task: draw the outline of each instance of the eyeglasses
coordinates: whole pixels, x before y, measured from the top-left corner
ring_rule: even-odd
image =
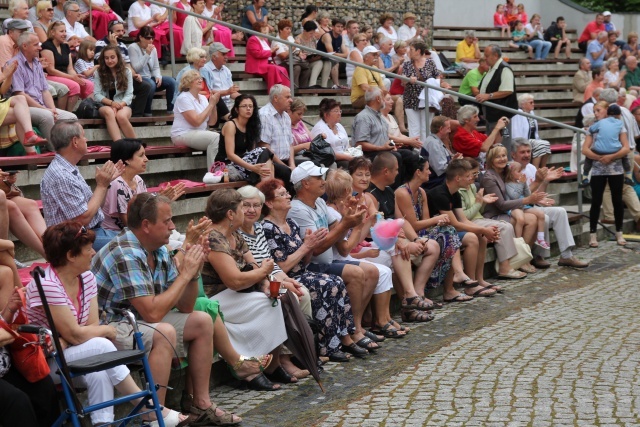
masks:
[[[141,38],[143,38],[147,40],[152,40],[155,38],[152,36],[141,36]]]
[[[344,112],[340,109],[341,110],[331,110],[332,113],[341,114]]]
[[[80,9],[70,9],[67,11],[72,12],[80,12]]]
[[[87,234],[87,230],[85,226],[81,226],[74,238],[75,239],[77,239],[79,237]]]
[[[239,105],[238,108],[249,109],[254,109],[254,105],[252,104],[247,104],[245,105]]]
[[[247,210],[252,208],[256,210],[256,211],[261,210],[262,206],[262,204],[257,204],[243,203],[242,206],[244,209],[248,209]]]

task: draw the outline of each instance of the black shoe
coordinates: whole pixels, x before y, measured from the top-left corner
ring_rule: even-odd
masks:
[[[262,373],[261,373],[253,379],[247,383],[249,389],[260,391],[274,391],[278,389],[274,389],[274,384]]]
[[[350,357],[348,355],[341,351],[337,351],[329,355],[329,360],[333,362],[341,363],[348,362],[350,361]]]
[[[288,373],[286,371],[282,366],[277,367],[272,373],[265,373],[265,375],[270,381],[275,382],[286,384],[294,383],[298,381],[293,381],[293,377]]]
[[[355,343],[353,343],[349,346],[342,344],[342,347],[341,345],[343,351],[347,353],[349,353],[356,357],[361,358],[366,358],[369,353],[368,350],[363,348],[359,346]]]

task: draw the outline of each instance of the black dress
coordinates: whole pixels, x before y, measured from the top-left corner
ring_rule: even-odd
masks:
[[[64,43],[60,44],[60,48],[61,54],[57,49],[52,40],[48,40],[41,44],[42,50],[48,50],[52,52],[54,57],[54,68],[59,71],[64,73],[68,73],[69,62],[70,54],[70,49],[68,44]]]

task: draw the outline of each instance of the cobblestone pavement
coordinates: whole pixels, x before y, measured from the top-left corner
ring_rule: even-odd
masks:
[[[582,259],[592,259],[592,266],[586,271],[555,267],[538,273],[523,281],[502,282],[508,292],[493,298],[482,298],[469,303],[449,305],[437,312],[437,320],[415,327],[406,339],[385,341],[379,355],[345,364],[328,364],[322,378],[327,393],[323,394],[311,378],[277,392],[263,393],[239,390],[226,386],[216,388],[212,394],[217,404],[244,417],[243,426],[536,426],[640,426],[640,310],[640,252],[605,243],[600,249],[577,252]]]

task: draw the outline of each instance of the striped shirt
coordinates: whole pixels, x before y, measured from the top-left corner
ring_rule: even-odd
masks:
[[[238,230],[248,245],[251,252],[257,263],[260,263],[266,259],[272,258],[270,250],[261,224],[257,222],[254,225],[254,234],[249,234],[240,229]],[[275,262],[274,265],[273,274],[282,272],[281,268]]]
[[[68,306],[71,313],[77,321],[80,326],[85,326],[89,318],[91,300],[97,296],[97,285],[95,277],[91,271],[87,271],[81,274],[78,279],[79,283],[79,290],[76,302],[71,300],[57,274],[53,268],[49,266],[45,270],[45,277],[40,280],[49,306]],[[27,315],[31,324],[39,325],[49,327],[49,325],[42,307],[42,302],[35,282],[33,278],[26,288],[27,310]]]
[[[262,126],[261,131],[261,140],[263,144],[268,144],[271,151],[281,160],[288,160],[290,156],[290,148],[293,142],[293,135],[291,129],[291,120],[289,115],[285,112],[280,114],[271,103],[269,103],[258,110]]]

